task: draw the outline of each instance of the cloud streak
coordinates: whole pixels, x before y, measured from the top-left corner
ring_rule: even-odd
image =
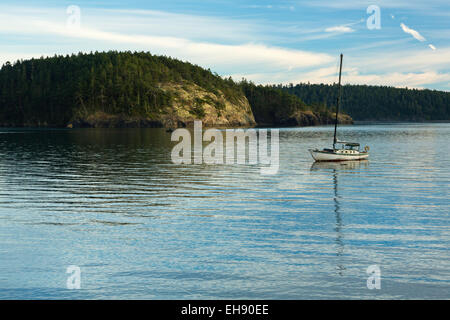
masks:
[[[392,86],[394,87],[423,88],[430,84],[450,81],[450,73],[441,73],[433,71],[414,73],[407,73],[395,72],[380,74],[368,73],[370,74],[360,74],[355,70],[351,70],[343,73],[343,84],[358,84]],[[238,80],[245,78],[253,81],[257,83],[268,84],[281,83],[285,84],[292,83],[304,83],[308,82],[317,84],[326,83],[331,84],[337,82],[337,76],[334,72],[333,68],[321,68],[301,75],[295,74],[289,74],[287,78],[285,74],[277,73],[269,74],[265,73],[245,74],[232,74],[233,79]]]
[[[105,43],[113,47],[117,45],[128,45],[137,50],[151,51],[152,53],[172,56],[215,69],[219,66],[224,69],[230,68],[255,69],[265,68],[291,70],[297,68],[304,68],[329,63],[334,60],[329,54],[303,50],[291,49],[250,42],[239,44],[222,44],[203,41],[197,41],[179,37],[161,36],[138,34],[128,34],[117,32],[105,31],[89,27],[84,22],[79,29],[68,28],[65,24],[47,20],[37,19],[20,19],[11,15],[4,15],[5,19],[1,19],[0,26],[3,32],[18,33],[29,35],[34,34],[41,36],[45,35],[49,36],[54,40],[55,36],[59,36],[62,42],[72,39],[86,40]],[[13,23],[16,19],[20,20],[21,24]]]
[[[354,32],[355,30],[347,26],[333,26],[335,27],[330,27],[325,29],[325,32],[342,33],[347,33]]]
[[[382,54],[374,53],[364,56],[346,55],[344,59],[343,82],[351,84],[384,85],[399,87],[419,88],[432,87],[439,83],[443,83],[447,84],[450,79],[450,71],[447,69],[450,64],[450,48],[440,48],[439,50],[433,51],[427,49],[412,53],[408,51],[401,51]],[[303,82],[320,83],[332,83],[337,82],[337,67],[335,63],[327,66],[320,66],[312,70],[300,72],[279,73],[281,72],[266,73],[236,74],[232,77],[238,80],[244,77],[258,83],[268,84],[273,83],[282,83],[286,84]]]
[[[408,34],[412,35],[415,39],[422,42],[426,41],[426,40],[419,32],[415,30],[410,28],[404,24],[402,22],[400,25],[403,31]]]

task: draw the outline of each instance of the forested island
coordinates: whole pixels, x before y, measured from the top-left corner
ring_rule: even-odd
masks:
[[[344,85],[342,88],[342,110],[348,114],[355,120],[380,121],[415,121],[450,120],[450,92],[424,89],[423,90],[382,86],[354,85]],[[286,86],[278,85],[273,87],[301,98],[306,104],[313,105],[334,106],[336,101],[337,85],[317,84],[291,84]]]
[[[337,90],[335,85],[312,85],[308,84],[267,86],[257,85],[245,80],[237,82],[190,63],[164,56],[158,56],[142,52],[111,52],[80,53],[75,55],[35,59],[4,64],[0,71],[0,126],[9,127],[170,127],[188,126],[196,119],[200,119],[208,126],[301,126],[333,123]],[[343,113],[338,120],[342,123],[352,123],[352,118],[359,120],[449,120],[450,93],[437,91],[397,89],[388,87],[354,86],[343,86]]]
[[[210,71],[186,62],[162,56],[157,56],[141,52],[112,52],[93,53],[18,61],[13,65],[6,63],[0,71],[0,126],[113,127],[172,127],[183,126],[195,119],[201,119],[208,125],[246,126],[255,124],[254,116],[246,98],[239,86],[231,80],[223,79]]]

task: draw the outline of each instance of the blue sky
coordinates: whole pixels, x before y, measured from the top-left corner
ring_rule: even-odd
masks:
[[[367,84],[436,89],[450,91],[450,4],[447,0],[409,1],[405,0],[375,1],[351,0],[262,1],[194,0],[138,1],[5,1],[0,2],[0,63],[35,57],[82,52],[113,50],[149,51],[155,54],[162,54],[193,62],[216,72],[223,76],[231,76],[238,80],[244,77],[258,83],[331,83],[337,80],[338,54],[344,52],[344,83]],[[374,13],[366,10],[371,4],[380,8],[380,29],[369,29],[366,22]],[[73,10],[68,10],[68,6],[78,6],[80,14]]]

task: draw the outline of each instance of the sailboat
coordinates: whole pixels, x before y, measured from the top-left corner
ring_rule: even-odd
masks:
[[[341,81],[342,71],[343,54],[340,55],[339,82],[338,85],[338,94],[336,108],[335,127],[334,132],[333,149],[325,148],[321,150],[317,149],[308,149],[315,161],[346,161],[363,160],[368,159],[369,155],[369,148],[367,145],[362,152],[360,149],[360,144],[355,142],[340,141],[337,137],[337,132],[338,118],[341,94]]]

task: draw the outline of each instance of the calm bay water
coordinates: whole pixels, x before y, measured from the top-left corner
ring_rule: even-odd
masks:
[[[370,162],[314,165],[307,149],[313,147],[330,147],[333,127],[280,129],[280,169],[277,175],[262,176],[257,165],[174,165],[170,159],[170,134],[161,129],[122,129],[46,130],[0,129],[0,299],[257,299],[450,298],[450,124],[348,125],[341,128],[342,138],[359,141],[372,147]],[[66,269],[70,264],[81,267],[81,290],[68,290]],[[377,264],[381,270],[381,290],[368,290],[366,268]]]

